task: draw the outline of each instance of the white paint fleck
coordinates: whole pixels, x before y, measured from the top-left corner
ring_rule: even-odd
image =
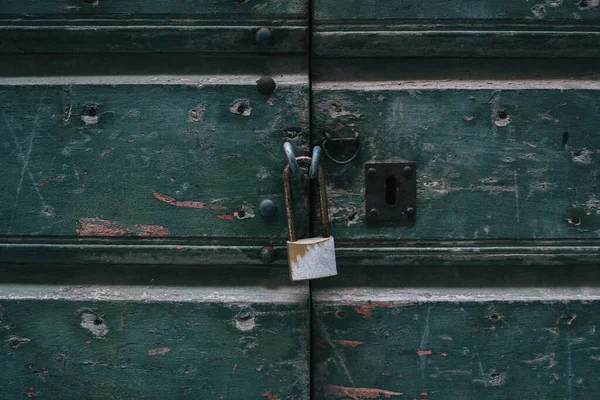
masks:
[[[592,152],[585,148],[581,148],[583,149],[576,150],[572,152],[572,160],[574,163],[581,164],[591,164],[592,162]]]
[[[87,310],[80,313],[81,322],[80,326],[90,331],[94,336],[98,337],[102,337],[106,336],[109,330],[108,326],[105,323],[97,314],[91,311]]]

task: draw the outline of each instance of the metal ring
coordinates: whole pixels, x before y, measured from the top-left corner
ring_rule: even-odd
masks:
[[[358,133],[355,133],[355,137],[351,139],[346,139],[342,138],[334,139],[329,138],[329,134],[327,139],[325,139],[321,144],[324,154],[332,161],[337,164],[343,165],[348,164],[357,158],[359,154],[360,150],[359,136]],[[356,144],[356,150],[350,158],[346,160],[338,160],[332,157],[327,150],[327,146],[328,140],[351,141]]]
[[[285,142],[283,146],[285,154],[286,154],[291,171],[292,175],[297,176],[300,174],[300,169],[295,156],[291,143],[287,142]]]
[[[310,179],[316,179],[318,175],[318,169],[320,160],[321,152],[322,150],[320,146],[315,146],[313,149],[312,158],[310,167],[309,171],[309,175]]]

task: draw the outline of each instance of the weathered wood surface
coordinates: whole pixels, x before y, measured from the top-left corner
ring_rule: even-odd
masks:
[[[308,4],[306,0],[276,1],[254,0],[231,0],[227,2],[213,0],[197,2],[186,0],[121,1],[117,0],[80,0],[36,1],[26,2],[11,0],[0,3],[0,52],[68,52],[72,53],[121,52],[193,52],[216,53],[306,53],[308,16]],[[269,27],[274,34],[269,42],[258,42],[255,33],[261,27]]]
[[[250,16],[259,17],[306,17],[308,10],[308,4],[306,0],[232,0],[228,1],[212,0],[193,1],[189,0],[160,0],[130,1],[126,2],[117,0],[58,0],[50,1],[38,0],[26,2],[15,0],[3,0],[0,6],[0,17],[5,18],[31,18],[50,17],[57,18],[61,17],[99,19],[110,17],[131,18],[157,18],[172,19],[178,17],[188,19],[202,17],[226,17],[233,20],[237,18]]]
[[[1,236],[86,237],[92,236],[183,237],[210,238],[221,237],[286,238],[287,234],[280,175],[285,163],[282,142],[291,140],[299,151],[308,146],[308,86],[306,74],[275,76],[277,87],[273,95],[263,96],[256,90],[256,81],[261,75],[225,75],[77,76],[0,78],[0,122],[4,129],[0,141],[2,168],[0,223]],[[275,218],[265,220],[258,212],[258,203],[265,198],[272,198],[281,208]]]
[[[307,49],[307,41],[308,29],[305,23],[292,22],[273,27],[273,39],[268,43],[262,43],[256,40],[256,32],[260,27],[273,25],[271,21],[250,21],[246,22],[226,21],[209,22],[195,21],[156,23],[145,21],[121,21],[92,23],[88,21],[68,22],[44,22],[37,24],[20,22],[0,25],[0,52],[13,53],[46,53],[50,51],[57,53],[138,52],[160,52],[167,53],[186,52],[220,54],[244,54],[261,53],[276,54],[305,53]]]
[[[344,265],[340,277],[313,283],[313,347],[312,360],[313,398],[333,400],[392,399],[496,399],[519,398],[544,399],[596,399],[600,381],[596,373],[600,346],[597,330],[600,306],[599,277],[597,268],[514,268],[507,265],[499,275],[496,269],[435,267],[416,269],[371,269]]]
[[[349,55],[361,57],[384,56],[400,57],[415,56],[423,57],[444,56],[520,57],[598,57],[600,38],[597,22],[600,18],[599,1],[542,1],[512,0],[499,2],[491,0],[471,1],[460,0],[427,2],[416,0],[396,2],[351,0],[341,6],[339,2],[327,0],[316,0],[313,11],[315,27],[313,38],[315,54],[326,57],[345,57]]]
[[[290,284],[285,270],[262,268],[228,268],[191,270],[90,267],[81,266],[75,273],[59,268],[39,270],[5,265],[0,272],[4,278],[0,288],[0,367],[3,375],[0,385],[3,398],[94,399],[168,399],[172,398],[219,399],[309,399],[309,316],[307,283]]]
[[[450,74],[423,80],[427,74],[416,72],[417,78],[392,79],[412,66],[407,62],[396,75],[392,72],[395,64],[390,64],[378,79],[362,76],[358,64],[344,70],[344,66],[324,63],[316,69],[319,79],[313,83],[313,144],[321,143],[327,132],[333,137],[350,137],[359,132],[360,152],[356,161],[340,166],[324,158],[324,169],[328,174],[330,216],[336,238],[353,240],[452,239],[531,239],[600,238],[599,166],[600,138],[596,131],[600,121],[594,111],[600,104],[600,86],[597,80],[585,75],[581,76],[510,78],[474,74],[471,80],[469,68],[464,69],[462,79]],[[417,165],[417,217],[414,226],[385,225],[365,222],[364,197],[364,162],[385,160],[414,160]],[[455,73],[460,74],[461,66],[456,66]],[[354,73],[354,80],[347,79]]]

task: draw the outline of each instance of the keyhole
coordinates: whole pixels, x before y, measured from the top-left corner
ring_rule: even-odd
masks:
[[[396,197],[396,178],[393,176],[388,176],[390,177],[386,178],[385,185],[385,198],[386,204],[391,205],[395,205],[397,200]]]

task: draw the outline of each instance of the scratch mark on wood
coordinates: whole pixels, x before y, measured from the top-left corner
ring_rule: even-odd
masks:
[[[77,227],[76,231],[79,236],[89,236],[112,237],[126,236],[147,237],[164,237],[168,236],[168,231],[165,227],[158,225],[137,224],[131,225],[126,225],[108,220],[101,219],[97,216],[92,218],[80,218],[77,222]]]
[[[362,345],[366,343],[362,341],[344,340],[331,340],[332,343],[340,344],[341,345],[348,346],[354,348],[360,345]]]
[[[327,328],[325,327],[320,319],[315,317],[315,321],[317,324],[325,342],[333,349],[334,357],[333,356],[334,362],[343,372],[349,382],[354,386],[356,386],[350,373],[350,371],[347,366],[345,360],[341,354],[339,353],[337,348],[331,339],[328,332]]]
[[[385,307],[386,308],[393,308],[393,303],[379,302],[371,302],[364,304],[355,306],[354,309],[356,313],[362,315],[363,318],[370,318],[373,310],[379,308]]]
[[[352,398],[353,400],[372,399],[376,399],[382,396],[386,398],[392,398],[392,396],[403,396],[403,392],[395,392],[387,390],[375,388],[359,388],[347,387],[336,385],[328,384],[325,388],[325,393],[327,396],[348,397]]]
[[[180,201],[170,196],[160,193],[156,191],[153,191],[153,196],[157,199],[163,202],[176,207],[190,208],[201,209],[205,208],[213,210],[219,210],[228,209],[225,206],[213,203],[207,203],[200,201]]]
[[[170,352],[171,350],[170,348],[166,347],[161,347],[163,348],[152,349],[148,351],[148,354],[149,356],[164,355]]]
[[[236,216],[235,215],[225,214],[220,214],[216,216],[218,217],[218,218],[231,221],[235,221],[236,220]]]

